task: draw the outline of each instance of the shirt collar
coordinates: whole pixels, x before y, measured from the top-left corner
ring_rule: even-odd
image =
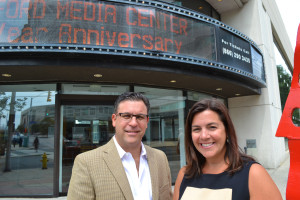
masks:
[[[114,134],[113,139],[115,144],[119,155],[121,159],[123,158],[126,153],[121,146],[120,146],[115,137],[115,136]],[[141,151],[141,156],[147,159],[147,155],[146,150],[142,142],[141,143],[142,150]]]

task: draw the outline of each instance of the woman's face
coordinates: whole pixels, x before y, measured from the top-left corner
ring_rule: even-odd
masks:
[[[210,110],[206,110],[202,112],[195,115],[192,121],[192,125],[191,129],[192,139],[194,145],[199,152],[208,160],[217,160],[221,159],[224,160],[224,156],[226,151],[226,133],[225,128],[223,123],[220,119],[218,114],[215,112]]]

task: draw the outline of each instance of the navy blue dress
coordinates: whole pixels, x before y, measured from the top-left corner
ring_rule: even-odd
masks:
[[[232,199],[233,200],[249,200],[250,198],[248,183],[249,183],[249,172],[250,168],[253,163],[257,163],[254,161],[249,161],[238,171],[232,175],[231,175],[226,171],[222,173],[218,174],[202,174],[193,178],[187,179],[185,175],[184,177],[181,184],[179,194],[179,198],[180,200],[182,196],[187,187],[201,188],[205,188],[212,189],[209,191],[214,192],[214,190],[225,189],[231,189],[232,195],[231,193]],[[222,197],[219,198],[222,199]]]

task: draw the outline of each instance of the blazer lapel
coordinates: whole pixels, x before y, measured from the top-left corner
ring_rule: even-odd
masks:
[[[145,147],[147,154],[148,163],[150,172],[152,187],[152,198],[153,200],[157,200],[159,198],[158,181],[159,180],[157,175],[158,169],[158,164],[156,160],[155,158],[154,160],[154,156],[152,151],[149,147],[145,145]]]
[[[133,197],[131,189],[124,169],[116,147],[112,138],[107,144],[107,149],[103,152],[107,153],[104,155],[104,159],[108,167],[112,173],[119,185],[124,195],[127,200],[133,200]]]

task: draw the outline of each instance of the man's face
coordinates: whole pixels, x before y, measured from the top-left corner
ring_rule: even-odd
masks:
[[[131,150],[132,149],[140,148],[141,144],[142,137],[144,136],[149,119],[147,116],[144,120],[142,119],[138,119],[134,116],[130,119],[126,119],[120,116],[119,113],[131,114],[136,115],[147,115],[147,108],[143,101],[134,101],[127,100],[123,101],[119,104],[117,113],[113,114],[112,117],[112,124],[115,128],[116,134],[115,133],[116,139],[121,147],[127,152]]]

